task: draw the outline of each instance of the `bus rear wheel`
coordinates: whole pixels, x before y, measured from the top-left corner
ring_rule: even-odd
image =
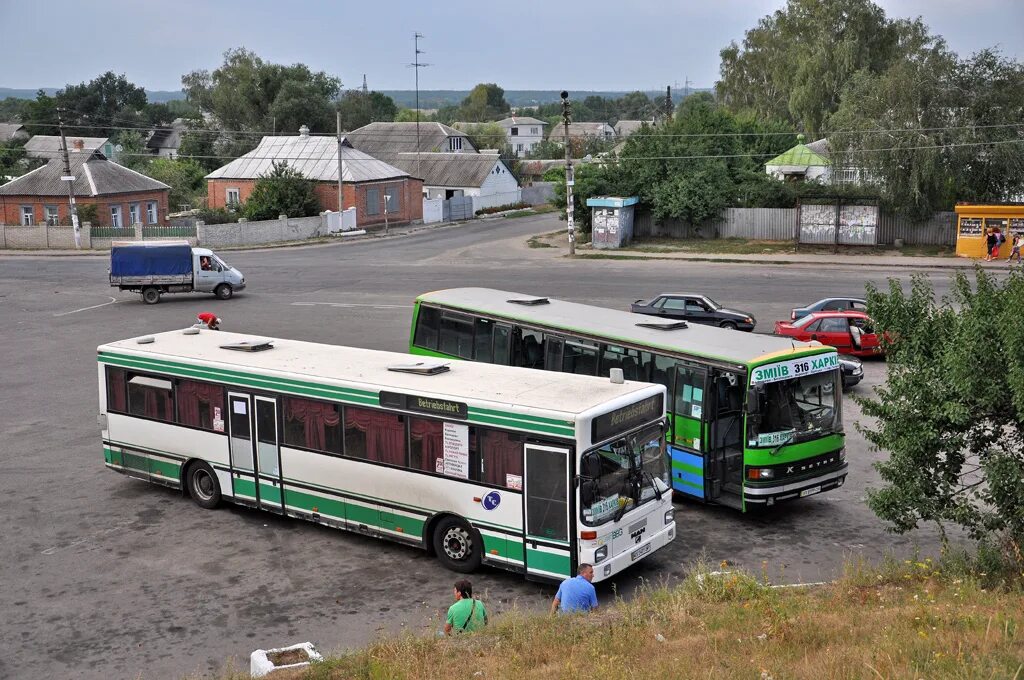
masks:
[[[462,573],[470,573],[474,571],[480,566],[482,559],[482,540],[478,533],[461,520],[451,517],[446,517],[439,522],[435,529],[433,536],[433,546],[439,561],[448,569]]]
[[[210,466],[203,462],[195,462],[188,468],[186,480],[188,492],[194,501],[201,507],[211,510],[219,505],[221,498],[221,493],[216,476]]]

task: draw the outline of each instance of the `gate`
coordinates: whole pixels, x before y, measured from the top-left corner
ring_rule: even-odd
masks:
[[[457,196],[443,201],[443,220],[447,222],[470,219],[474,216],[473,201],[471,196]]]
[[[879,206],[830,204],[805,204],[800,206],[799,227],[799,242],[803,244],[816,244],[872,246],[877,244],[879,217]]]

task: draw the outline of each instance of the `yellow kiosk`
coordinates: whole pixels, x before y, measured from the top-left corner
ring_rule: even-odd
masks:
[[[955,205],[955,211],[958,217],[956,252],[957,256],[980,258],[986,257],[986,237],[989,229],[998,228],[1006,236],[1006,242],[1000,249],[1000,257],[1008,257],[1013,235],[1019,233],[1024,234],[1024,204],[985,205],[964,203]]]

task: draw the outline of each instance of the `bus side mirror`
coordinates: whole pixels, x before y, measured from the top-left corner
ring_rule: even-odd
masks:
[[[762,386],[758,385],[754,385],[748,389],[747,398],[747,414],[751,416],[755,416],[760,414],[762,410],[762,402],[764,394],[764,390]]]

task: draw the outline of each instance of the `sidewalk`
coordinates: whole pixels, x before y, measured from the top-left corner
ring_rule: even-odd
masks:
[[[804,254],[796,253],[726,254],[683,252],[655,253],[626,249],[594,250],[587,245],[576,249],[576,259],[641,259],[733,263],[749,263],[771,265],[866,267],[885,269],[898,268],[960,270],[972,270],[976,265],[988,270],[1007,270],[1013,267],[1020,267],[1016,263],[1008,264],[1005,259],[989,262],[979,259],[960,257],[905,256],[889,253],[876,255],[864,254]],[[564,257],[568,255],[567,243],[550,243],[552,250],[558,250]]]

